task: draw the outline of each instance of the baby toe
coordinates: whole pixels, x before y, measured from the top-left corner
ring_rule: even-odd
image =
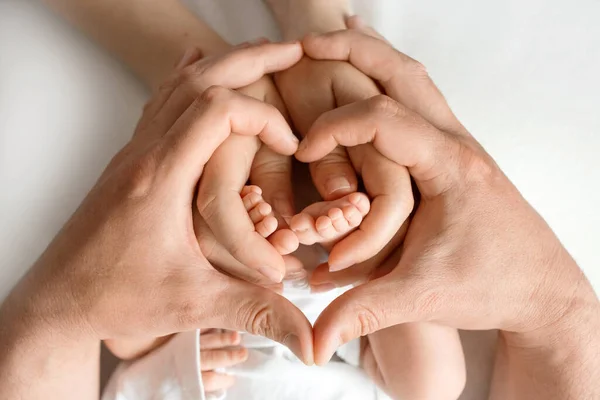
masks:
[[[258,204],[264,201],[261,195],[255,192],[251,192],[246,195],[242,197],[242,199],[245,209],[249,212]]]
[[[300,243],[307,245],[311,245],[317,242],[320,238],[315,228],[315,222],[312,216],[306,213],[301,213],[296,215],[291,219],[290,224],[290,228],[296,235]]]
[[[269,241],[278,252],[282,255],[286,255],[291,253],[298,249],[299,244],[299,240],[296,234],[289,229],[281,229],[269,236]]]
[[[255,228],[258,233],[265,238],[271,235],[277,228],[278,224],[276,218],[272,216],[268,216],[263,219],[255,225]]]
[[[259,186],[253,185],[245,185],[240,193],[240,195],[243,197],[251,193],[255,193],[259,195],[262,195],[262,190]]]
[[[351,205],[343,207],[342,211],[345,219],[349,225],[349,226],[353,228],[358,227],[361,223],[363,218],[362,214],[357,207]]]
[[[349,224],[344,215],[343,211],[339,208],[333,208],[328,211],[328,216],[331,220],[334,229],[339,233],[346,233],[350,228]]]
[[[347,200],[353,205],[354,205],[361,215],[363,217],[369,213],[370,209],[370,202],[368,197],[363,193],[357,192],[349,195]]]
[[[317,218],[315,225],[317,232],[322,238],[327,239],[325,240],[334,238],[337,234],[332,221],[329,216],[321,216]]]
[[[272,211],[272,207],[268,203],[264,202],[259,202],[253,209],[248,212],[249,216],[253,223],[256,224],[263,220],[266,217],[270,215]]]

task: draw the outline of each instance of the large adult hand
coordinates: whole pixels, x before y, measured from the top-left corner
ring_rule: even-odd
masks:
[[[544,221],[523,198],[490,157],[457,120],[421,65],[377,38],[355,30],[350,30],[304,39],[305,52],[312,58],[346,60],[381,84],[387,94],[339,108],[320,117],[301,144],[296,156],[303,162],[313,162],[340,146],[354,146],[370,142],[385,157],[409,168],[422,196],[404,243],[384,267],[390,270],[389,274],[352,289],[337,299],[323,312],[314,326],[316,362],[324,363],[340,344],[389,326],[406,322],[431,321],[462,329],[501,329],[506,352],[504,358],[514,379],[511,384],[542,378],[548,387],[521,385],[519,395],[526,399],[528,391],[541,391],[535,396],[547,398],[585,397],[590,388],[581,382],[595,374],[594,365],[598,349],[599,305],[593,290],[581,271]],[[561,374],[553,374],[561,362],[573,369]],[[518,384],[507,388],[508,396],[515,396]],[[517,347],[524,350],[518,357],[513,350]],[[522,361],[529,368],[518,369]]]
[[[14,290],[1,309],[2,326],[10,326],[17,341],[20,333],[24,338],[41,337],[56,348],[71,343],[92,343],[98,339],[164,335],[204,327],[215,327],[247,331],[288,344],[299,357],[310,363],[312,356],[312,329],[304,315],[287,300],[271,291],[224,275],[214,269],[203,255],[194,233],[192,212],[198,182],[211,155],[232,133],[248,136],[257,135],[275,151],[289,155],[297,149],[297,142],[281,113],[272,106],[221,87],[211,87],[182,107],[173,107],[172,100],[188,89],[182,76],[175,76],[148,104],[132,140],[113,160],[82,204],[25,278]],[[299,44],[264,45],[249,52],[270,66],[292,63],[300,49]],[[261,77],[258,67],[254,70],[239,70],[238,75]]]
[[[310,163],[310,171],[316,188],[325,201],[334,200],[358,189],[357,174],[361,176],[365,188],[372,201],[371,210],[358,229],[332,248],[327,265],[319,267],[311,280],[325,289],[323,271],[341,269],[357,264],[353,271],[359,272],[351,277],[352,281],[364,279],[386,258],[394,247],[399,245],[405,231],[400,228],[414,207],[410,179],[408,173],[378,153],[370,144],[347,149],[340,146],[321,159]],[[313,123],[324,113],[338,107],[378,95],[380,91],[374,81],[346,61],[336,60],[316,60],[305,56],[301,61],[290,68],[275,74],[275,81],[296,128],[302,136],[306,135]],[[392,180],[385,178],[392,172],[396,177]]]

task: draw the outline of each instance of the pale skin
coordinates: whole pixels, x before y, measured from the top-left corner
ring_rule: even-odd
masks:
[[[565,252],[546,226],[542,224],[540,230],[544,235],[535,242],[537,255],[550,251],[554,255],[560,255],[556,261],[551,262],[553,275],[560,275],[560,279],[550,279],[551,282],[536,282],[536,291],[542,295],[534,301],[527,301],[527,307],[532,313],[536,312],[543,316],[530,321],[526,318],[516,316],[500,318],[487,324],[486,328],[497,328],[504,329],[501,339],[498,361],[495,379],[498,384],[494,391],[498,398],[528,398],[528,390],[534,391],[546,384],[551,392],[546,398],[593,398],[595,394],[588,391],[595,389],[588,383],[599,380],[592,374],[599,370],[593,357],[597,352],[597,337],[592,334],[598,330],[597,311],[597,300],[587,282],[582,276],[581,272]],[[1,326],[11,325],[12,332],[2,330],[3,340],[18,337],[14,334],[20,330],[31,333],[24,338],[9,352],[2,355],[2,370],[12,373],[0,383],[0,388],[9,390],[2,393],[10,393],[12,376],[16,382],[20,380],[19,374],[40,373],[27,364],[37,357],[37,362],[30,365],[39,365],[39,355],[50,350],[36,344],[36,338],[43,337],[49,328],[53,333],[57,327],[71,327],[74,336],[80,326],[69,319],[65,321],[60,319],[53,321],[43,317],[44,323],[39,322],[43,319],[30,311],[27,318],[14,318],[23,307],[11,308],[5,305],[2,310],[2,320],[10,322]],[[87,365],[84,360],[92,359],[97,350],[97,344],[90,346],[84,342],[69,342],[68,352],[61,355],[61,348],[55,349],[47,360],[58,363],[61,367],[57,369],[47,368],[55,372],[53,377],[43,376],[39,379],[38,384],[51,384],[60,389],[60,376],[63,370],[76,365],[75,374],[81,373],[82,379],[77,381],[84,387],[87,382],[94,382],[94,374],[87,375],[83,372],[94,365]],[[390,307],[391,311],[383,313],[381,325],[377,323],[372,324],[367,320],[361,320],[376,328],[402,321],[417,320],[433,320],[430,309],[421,310],[414,306],[410,313],[401,307]],[[459,172],[475,179],[481,174],[482,166],[487,175],[490,170],[495,171],[495,164],[491,168],[486,164],[489,160],[478,153],[482,161],[475,158],[464,165],[468,168]],[[535,263],[524,263],[524,272],[506,282],[506,287],[528,287],[528,277],[535,276]],[[539,219],[520,197],[513,192],[495,197],[499,204],[512,204],[516,198],[523,215]],[[445,317],[439,319],[451,325],[468,327],[472,325],[460,320],[459,316],[460,304],[452,312],[446,311]],[[361,290],[355,290],[334,306],[328,314],[323,316],[322,323],[314,328],[318,331],[332,325],[327,320],[341,303],[347,299],[355,300]],[[399,165],[410,164],[411,172],[419,171],[419,166],[427,165],[424,158],[415,157],[410,163],[401,161]],[[454,153],[446,154],[453,162],[448,164],[448,176],[457,173],[451,169],[460,164],[461,158]],[[555,304],[549,304],[547,298],[552,296],[563,293],[559,298],[570,307],[559,307]],[[473,286],[491,290],[494,286],[484,281],[472,281],[477,278],[473,276],[470,282]],[[386,87],[386,93],[394,98],[402,91],[393,92],[398,89],[393,85]],[[342,328],[351,331],[344,339],[357,334],[352,332],[361,330],[341,323]],[[432,102],[442,114],[447,113],[445,103]],[[530,232],[523,232],[523,243],[531,243]],[[483,252],[490,251],[475,240],[471,249],[483,248]],[[42,262],[35,269],[48,272],[49,267]],[[434,209],[425,207],[419,210],[420,215],[426,215]],[[13,300],[5,304],[18,304],[21,296],[12,295]],[[406,297],[413,296],[413,300],[419,300],[419,295],[407,291]],[[37,309],[35,295],[28,303]],[[540,323],[544,316],[553,320],[547,324]],[[30,351],[18,352],[28,348],[39,350],[35,355]],[[423,154],[425,147],[417,148],[416,155]],[[392,276],[397,277],[399,273],[393,273],[384,281],[389,283]],[[499,309],[488,302],[484,304],[491,309]],[[364,309],[373,308],[374,304],[363,304]],[[510,315],[515,309],[509,306],[506,314]],[[519,297],[510,299],[518,306]],[[35,273],[34,277],[28,281],[35,287]],[[409,301],[404,299],[398,305],[409,304]],[[507,330],[506,319],[513,321]],[[25,353],[25,357],[13,357],[15,352],[20,355]],[[574,287],[580,289],[575,293],[568,289]],[[30,347],[25,347],[20,344],[29,341]],[[327,350],[321,355],[321,359],[327,358]],[[37,292],[24,290],[25,294],[33,294]],[[318,54],[308,52],[313,57],[318,58]],[[415,97],[428,102],[427,97]],[[431,94],[431,91],[424,90],[423,94]],[[454,124],[454,120],[449,119],[445,121]],[[33,385],[29,390],[35,390],[37,385]],[[420,283],[424,283],[426,279],[422,277]],[[376,102],[376,109],[382,105]],[[317,347],[317,354],[323,353]],[[417,71],[422,72],[417,63]],[[333,337],[326,333],[323,337]],[[389,315],[395,315],[391,321]],[[420,288],[433,287],[425,285]],[[374,75],[375,80],[381,78]],[[486,256],[494,256],[493,252]],[[15,320],[21,321],[14,325]],[[424,116],[428,121],[430,116]],[[526,249],[523,254],[529,254]],[[73,376],[73,370],[68,372]],[[385,100],[386,108],[389,103]],[[509,182],[506,187],[511,188]],[[506,209],[513,209],[507,205]],[[431,274],[424,274],[425,278]],[[582,393],[585,389],[589,393]],[[57,292],[55,297],[60,298]],[[482,204],[487,204],[483,199]],[[342,55],[338,59],[344,59]],[[438,120],[443,122],[444,118]],[[11,339],[6,341],[12,343]]]
[[[589,283],[540,216],[526,203],[477,142],[453,121],[446,121],[459,130],[441,131],[395,100],[406,77],[396,71],[423,71],[421,66],[379,40],[356,30],[305,39],[304,49],[312,58],[353,56],[351,62],[382,83],[388,95],[338,108],[319,119],[296,154],[302,160],[315,159],[339,145],[350,146],[371,141],[377,150],[409,169],[423,197],[410,226],[401,259],[392,258],[381,267],[389,274],[351,290],[334,302],[322,315],[313,330],[299,311],[271,291],[217,273],[203,256],[193,232],[193,194],[208,158],[233,130],[239,134],[259,134],[264,142],[285,154],[298,147],[282,116],[272,107],[224,88],[211,87],[182,115],[166,118],[165,97],[201,77],[203,69],[196,69],[196,75],[170,81],[148,105],[132,141],[115,157],[86,200],[0,309],[0,340],[4,345],[0,354],[0,391],[9,398],[97,399],[98,347],[101,338],[121,336],[137,337],[143,332],[156,336],[208,326],[244,329],[287,343],[306,363],[326,361],[340,342],[400,323],[434,321],[461,328],[502,330],[491,398],[506,399],[598,398],[599,303]],[[256,58],[272,57],[269,64],[287,68],[302,57],[299,46],[270,44],[238,50],[257,69],[241,68],[239,78],[251,81],[272,70],[261,70]],[[447,106],[431,82],[422,75],[421,97],[446,114]],[[440,275],[452,281],[452,285],[440,285]],[[456,228],[449,235],[443,227],[447,222]],[[127,276],[134,276],[138,285],[131,285]],[[144,289],[131,294],[132,286]],[[206,62],[224,62],[218,58]]]
[[[276,283],[282,279],[285,267],[299,264],[287,254],[295,250],[299,242],[305,244],[323,243],[329,249],[345,238],[330,259],[349,254],[354,263],[369,260],[359,267],[366,276],[398,245],[405,231],[401,226],[412,209],[412,194],[407,170],[381,156],[368,144],[357,151],[351,148],[352,163],[344,147],[312,164],[310,170],[317,189],[325,201],[308,207],[293,218],[290,158],[275,153],[254,137],[230,137],[213,155],[205,169],[198,196],[198,205],[202,219],[197,219],[196,232],[200,245],[208,260],[221,270],[249,281],[280,290]],[[51,5],[123,60],[151,87],[157,87],[191,43],[199,52],[188,57],[223,53],[232,47],[177,1],[125,1],[84,2],[65,0],[45,0]],[[270,78],[266,78],[246,87],[237,86],[226,79],[227,72],[170,101],[177,110],[210,84],[223,85],[274,105],[285,115],[289,106],[297,129],[303,135],[320,114],[337,106],[363,99],[379,93],[373,81],[346,62],[305,60],[278,77],[277,81],[286,100],[285,106]],[[268,1],[282,29],[283,36],[290,41],[310,31],[324,32],[345,27],[344,17],[348,11],[347,1]],[[457,397],[464,384],[464,366],[459,350],[454,362],[445,363],[422,360],[411,364],[423,366],[421,373],[411,365],[384,361],[402,358],[394,352],[377,352],[381,370],[391,366],[398,372],[385,375],[407,376],[406,368],[424,379],[411,381],[423,383],[417,387],[439,388],[451,398]],[[242,215],[243,205],[236,194],[248,179],[260,187],[273,212],[269,219],[257,226]],[[107,346],[122,359],[138,358],[163,342],[164,338],[141,337],[136,339],[106,340]],[[419,327],[407,325],[394,328],[402,337],[411,338],[413,329],[426,330],[431,348],[445,342],[450,349],[461,349],[456,332],[442,326]],[[373,211],[361,226],[362,218],[371,210],[369,199],[356,200],[357,181],[355,169],[367,180],[366,190],[373,199]],[[437,375],[451,376],[458,390],[446,390],[444,386],[428,384]],[[316,76],[313,89],[300,84],[307,73]],[[408,351],[400,349],[392,339],[379,345],[400,350],[407,360]],[[412,389],[395,395],[413,397],[423,389]],[[334,287],[316,282],[313,290],[322,291]],[[412,347],[409,340],[406,349],[423,349],[423,341]],[[391,175],[404,178],[392,181],[378,178]],[[424,359],[429,351],[417,352],[413,355],[418,360],[421,353]],[[374,334],[371,340],[382,341]],[[288,230],[287,223],[296,235]]]

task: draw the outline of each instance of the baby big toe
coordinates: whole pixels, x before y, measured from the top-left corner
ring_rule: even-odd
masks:
[[[290,224],[290,229],[297,235],[299,242],[305,245],[311,245],[317,242],[320,238],[315,228],[315,223],[313,217],[306,213],[301,213],[291,218]]]
[[[272,234],[277,228],[278,224],[276,218],[272,216],[268,216],[255,224],[255,230],[262,236],[266,238]]]
[[[240,191],[240,196],[243,197],[244,197],[251,193],[255,193],[259,195],[262,195],[262,190],[259,186],[253,185],[247,185],[243,187],[241,193]]]

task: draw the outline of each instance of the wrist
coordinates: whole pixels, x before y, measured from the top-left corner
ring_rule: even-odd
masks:
[[[22,307],[21,299],[15,303],[15,295],[7,299],[0,307],[0,372],[0,391],[8,398],[44,398],[50,393],[58,398],[92,398],[91,395],[98,393],[98,375],[100,341],[78,334],[79,330],[67,321],[59,322],[50,315],[45,317],[27,307]]]
[[[299,39],[309,33],[322,33],[344,29],[346,28],[345,17],[350,14],[350,6],[348,0],[265,0],[272,12],[280,28],[284,40],[290,40]]]

